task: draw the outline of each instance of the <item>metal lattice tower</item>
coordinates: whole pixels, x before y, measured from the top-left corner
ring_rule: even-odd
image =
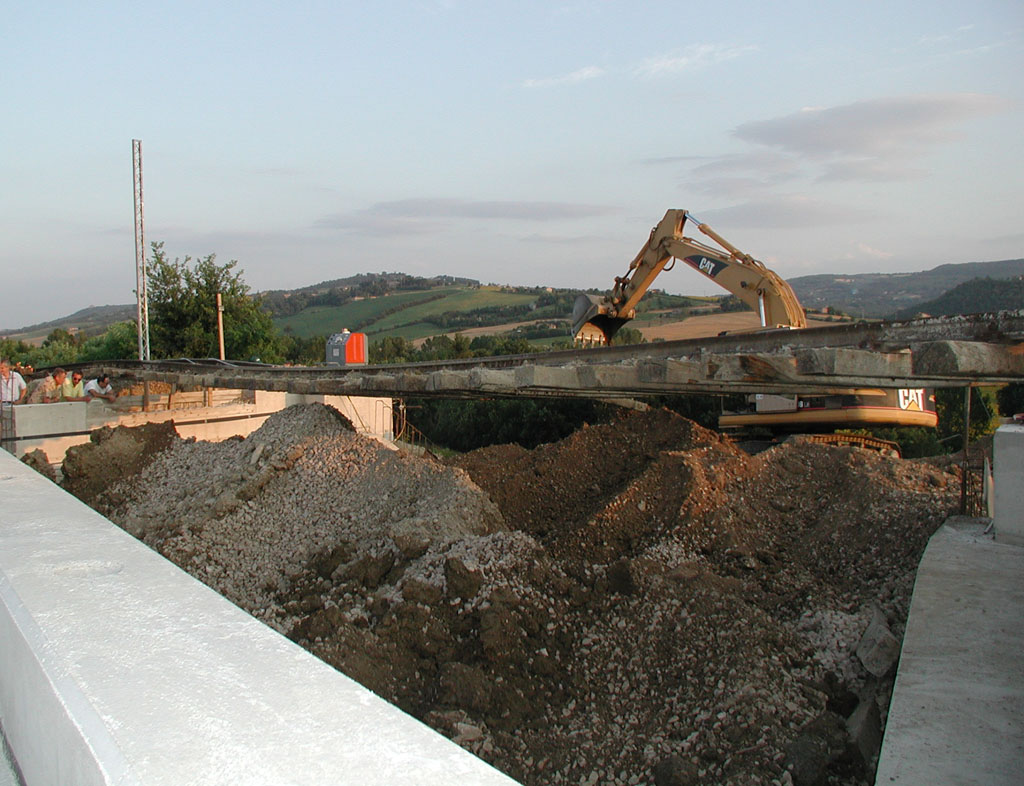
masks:
[[[137,319],[139,360],[150,360],[150,350],[148,308],[146,252],[144,233],[143,189],[141,140],[132,140],[134,192],[134,214],[137,290]]]

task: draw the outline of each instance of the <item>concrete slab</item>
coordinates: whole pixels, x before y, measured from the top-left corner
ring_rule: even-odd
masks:
[[[995,530],[996,540],[1024,547],[1024,494],[1020,493],[1024,485],[1024,424],[1015,424],[1000,425],[994,437],[994,463],[1000,481],[995,485],[994,494]]]
[[[876,784],[921,785],[947,784],[996,786],[1021,783],[1024,778],[1024,590],[1024,548],[994,541],[980,520],[956,518],[949,521],[930,539],[918,572],[876,777]]]
[[[20,781],[15,771],[9,756],[6,745],[0,739],[0,786],[21,786]]]

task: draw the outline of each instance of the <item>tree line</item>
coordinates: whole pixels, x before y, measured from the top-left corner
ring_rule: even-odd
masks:
[[[380,274],[365,274],[292,291],[273,291],[262,294],[263,305],[275,318],[295,315],[310,307],[333,307],[342,306],[359,298],[380,296],[399,291],[424,291],[443,286],[479,286],[479,282],[470,279],[441,276],[426,278],[400,273],[384,273]]]

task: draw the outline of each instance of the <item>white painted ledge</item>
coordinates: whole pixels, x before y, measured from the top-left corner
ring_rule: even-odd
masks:
[[[984,534],[984,522],[955,516],[931,536],[918,570],[875,781],[878,786],[936,786],[943,783],[961,786],[1014,786],[1021,783],[1024,766],[1024,609],[1024,548],[999,542]]]
[[[317,659],[233,605],[11,456],[0,450],[0,724],[28,786],[104,784],[182,786],[186,784],[285,785],[508,784],[515,782]]]
[[[1024,456],[1024,424],[1011,424],[998,427],[994,437],[994,467],[997,478],[995,486],[995,510],[994,523],[997,540],[1014,545],[1024,546]]]

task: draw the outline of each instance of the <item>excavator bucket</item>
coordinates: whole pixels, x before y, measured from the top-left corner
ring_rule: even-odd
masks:
[[[572,325],[574,340],[580,343],[592,345],[597,344],[609,344],[615,334],[629,319],[607,315],[610,308],[606,298],[594,295],[580,294],[575,301],[572,317],[573,321]]]

